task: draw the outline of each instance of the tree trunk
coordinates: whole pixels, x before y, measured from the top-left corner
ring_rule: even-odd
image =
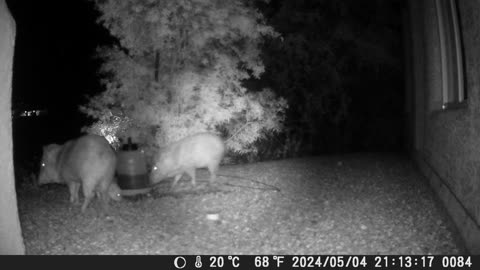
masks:
[[[11,111],[11,88],[15,33],[15,23],[9,12],[6,4],[4,0],[0,0],[0,172],[2,177],[0,179],[0,254],[24,254],[25,252],[18,213],[13,168],[13,155]]]

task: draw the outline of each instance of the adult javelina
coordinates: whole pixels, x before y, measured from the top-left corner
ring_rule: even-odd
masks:
[[[113,181],[116,163],[116,156],[114,151],[104,137],[96,135],[86,135],[79,138],[69,141],[62,145],[52,144],[44,147],[43,152],[42,163],[39,176],[39,184],[52,183],[66,183],[69,187],[71,203],[79,203],[78,193],[81,185],[85,199],[81,208],[83,213],[96,193],[102,200],[105,212],[107,209],[109,197],[115,200],[120,200],[120,189]]]
[[[151,175],[152,183],[160,182],[162,179],[175,176],[172,188],[176,184],[181,177],[183,173],[187,173],[191,178],[192,184],[196,185],[196,179],[195,172],[196,168],[208,168],[210,175],[210,180],[211,184],[215,180],[219,165],[225,151],[224,141],[217,136],[209,133],[199,133],[184,138],[168,146],[161,150],[159,155],[155,160],[154,166]]]

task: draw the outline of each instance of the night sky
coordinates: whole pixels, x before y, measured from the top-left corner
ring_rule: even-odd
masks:
[[[31,119],[13,118],[15,154],[17,160],[22,156],[40,155],[42,145],[54,142],[61,143],[80,134],[80,128],[89,122],[77,107],[87,101],[86,97],[93,95],[102,89],[97,74],[100,62],[94,58],[96,47],[114,44],[115,40],[110,37],[106,29],[96,23],[98,14],[90,0],[51,0],[47,1],[21,0],[6,0],[17,25],[16,47],[14,63],[12,105],[14,110],[43,109],[49,111],[47,116]],[[403,76],[400,71],[395,74],[377,74],[369,76],[365,74],[359,74],[357,80],[351,80],[352,90],[348,92],[351,102],[349,123],[351,138],[359,138],[347,146],[341,147],[342,151],[356,151],[399,150],[403,144],[402,137],[386,134],[381,138],[371,138],[367,130],[374,132],[394,129],[397,134],[403,133]],[[282,1],[274,1],[262,8],[268,20],[275,22],[275,15],[280,9]],[[369,20],[371,10],[356,1],[351,1],[353,5],[358,5],[358,16],[351,20]],[[381,18],[398,27],[401,23],[401,8],[398,8],[398,14],[392,18]],[[402,70],[402,58],[401,37],[393,36],[399,41],[398,54],[399,66],[398,70]],[[372,123],[378,120],[378,114],[387,114],[390,118],[382,118],[384,122],[365,126],[365,122]],[[296,32],[295,25],[279,25],[288,31]],[[385,83],[395,85],[395,89],[385,89]],[[338,129],[330,135],[335,138],[337,132],[342,132]],[[332,145],[328,140],[323,139],[325,145]],[[389,1],[396,5],[402,1]],[[302,104],[291,104],[291,106],[302,106]],[[383,140],[386,147],[378,143]],[[328,129],[327,123],[323,128]],[[303,3],[310,1],[299,1]]]
[[[59,0],[43,1],[16,0],[7,2],[17,24],[17,34],[13,84],[13,104],[23,103],[29,108],[44,108],[55,113],[59,111],[66,114],[69,118],[73,116],[78,104],[85,101],[85,96],[95,93],[99,88],[98,81],[95,75],[99,62],[93,58],[96,47],[110,42],[108,32],[96,23],[97,14],[90,1],[63,1]]]

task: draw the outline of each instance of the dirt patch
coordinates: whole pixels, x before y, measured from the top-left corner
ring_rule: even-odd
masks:
[[[214,186],[208,185],[208,171],[198,170],[198,186],[192,187],[189,179],[183,178],[174,190],[169,190],[171,181],[162,182],[155,191],[146,195],[127,198],[120,202],[111,202],[108,215],[103,215],[100,203],[95,199],[84,214],[80,214],[80,205],[70,205],[66,186],[52,185],[38,187],[28,186],[19,188],[18,193],[20,215],[27,254],[458,254],[464,251],[456,240],[444,212],[439,209],[432,191],[410,162],[402,157],[385,155],[363,154],[357,155],[296,159],[257,163],[246,165],[221,167],[217,181]]]

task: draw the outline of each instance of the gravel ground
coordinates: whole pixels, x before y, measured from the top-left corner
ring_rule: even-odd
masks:
[[[173,191],[168,188],[172,181],[161,183],[156,191],[146,195],[126,198],[120,202],[111,202],[108,215],[102,215],[100,203],[95,199],[85,213],[80,214],[80,205],[71,205],[68,200],[68,188],[60,185],[25,186],[18,189],[19,210],[27,254],[461,254],[465,252],[443,209],[439,206],[431,190],[409,160],[399,156],[379,154],[358,154],[352,155],[285,160],[221,167],[219,180],[213,187],[207,185],[208,171],[196,171],[200,182],[194,188],[185,177]],[[212,221],[209,216],[219,217]]]

